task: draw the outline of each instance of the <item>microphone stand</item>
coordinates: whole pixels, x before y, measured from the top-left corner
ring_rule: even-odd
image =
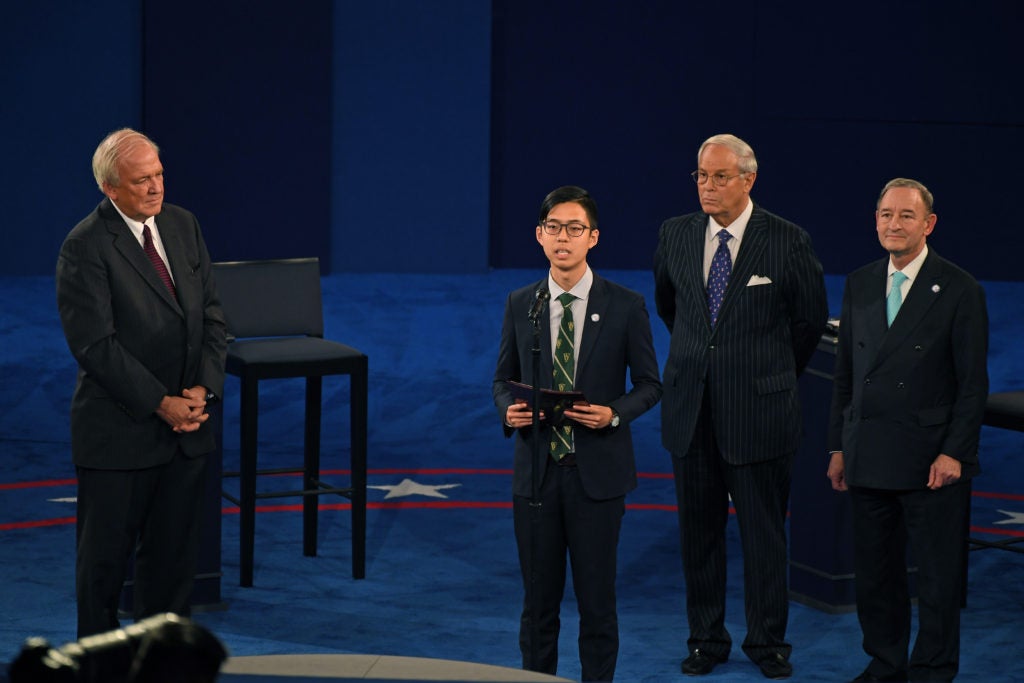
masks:
[[[531,666],[536,665],[539,648],[539,601],[537,597],[538,572],[536,568],[536,560],[540,554],[539,547],[541,515],[540,482],[541,449],[540,406],[540,373],[541,339],[540,310],[531,311],[530,318],[533,326],[532,367],[532,385],[533,389],[532,404],[532,474],[530,507],[531,513],[529,559],[530,574],[527,600],[530,612],[530,644],[529,649]]]

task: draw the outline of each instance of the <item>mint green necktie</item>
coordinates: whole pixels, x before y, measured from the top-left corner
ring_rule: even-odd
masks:
[[[886,301],[886,308],[888,325],[891,326],[902,304],[903,299],[901,289],[902,283],[908,279],[906,275],[899,271],[895,271],[892,275],[892,285]]]
[[[578,297],[566,292],[556,298],[563,307],[563,313],[556,340],[553,361],[553,388],[558,391],[569,391],[573,389],[575,365],[574,348],[575,335],[571,304]],[[549,453],[556,461],[560,461],[566,454],[572,451],[573,437],[571,424],[566,421],[561,424],[553,427]]]

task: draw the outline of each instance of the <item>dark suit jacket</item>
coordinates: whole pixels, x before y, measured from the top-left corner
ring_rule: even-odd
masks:
[[[636,468],[630,428],[630,422],[655,405],[662,394],[648,313],[642,296],[595,274],[587,305],[586,317],[578,354],[574,388],[583,392],[590,402],[611,407],[620,415],[620,427],[597,430],[576,427],[574,435],[579,474],[587,495],[598,500],[622,496],[636,487]],[[507,408],[514,402],[504,380],[533,383],[533,325],[527,317],[538,286],[548,286],[545,280],[512,292],[507,299],[501,340],[493,387],[494,398],[503,426]],[[532,426],[515,433],[513,488],[515,495],[529,497],[532,493]],[[551,334],[549,316],[546,310],[540,315],[540,374],[542,387],[550,387],[552,378]],[[548,452],[550,428],[542,424],[539,481],[543,481],[544,471],[552,462]],[[627,369],[633,387],[626,392]],[[506,437],[514,432],[506,426]]]
[[[168,462],[179,445],[186,455],[195,456],[215,450],[214,436],[208,422],[192,433],[178,435],[154,413],[164,395],[180,396],[184,388],[201,385],[221,396],[224,382],[225,326],[211,274],[210,259],[196,218],[186,210],[166,203],[156,220],[177,290],[177,301],[167,290],[138,242],[108,198],[70,232],[62,245],[56,271],[57,302],[67,342],[80,368],[71,408],[72,457],[77,466],[102,469],[140,469]]]
[[[988,323],[984,292],[972,276],[930,250],[891,328],[886,327],[885,297],[888,257],[853,272],[846,281],[840,322],[833,397],[828,440],[829,450],[844,452],[845,477],[848,485],[886,489],[922,489],[927,484],[930,465],[940,453],[961,460],[964,480],[978,474],[977,446],[988,390],[987,361]]]
[[[700,212],[669,219],[661,227],[654,265],[656,307],[671,334],[670,349],[663,376],[665,391],[662,406],[662,441],[666,449],[681,457],[689,448],[706,391],[719,448],[727,462],[735,465],[763,461],[795,453],[801,431],[797,379],[816,347],[829,315],[822,268],[803,229],[754,205],[721,306],[717,326],[712,330],[706,299],[703,263],[708,214]]]

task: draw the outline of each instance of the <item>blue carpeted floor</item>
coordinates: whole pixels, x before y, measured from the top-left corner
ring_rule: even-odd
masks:
[[[300,515],[283,503],[257,515],[255,587],[238,588],[238,517],[228,509],[223,518],[223,596],[228,608],[196,616],[237,655],[303,653],[363,653],[433,657],[518,667],[517,631],[521,589],[509,508],[511,446],[501,435],[489,390],[506,292],[541,276],[539,271],[497,271],[480,275],[337,275],[324,278],[327,336],[358,347],[370,356],[370,476],[367,579],[351,579],[349,512],[335,508],[321,512],[320,556],[302,557]],[[58,645],[74,639],[74,475],[68,452],[67,406],[74,381],[74,366],[59,329],[51,278],[0,278],[0,573],[0,661],[14,657],[26,636],[39,635]],[[657,408],[635,424],[641,486],[629,497],[620,550],[619,614],[622,641],[617,681],[678,681],[686,634],[671,466],[659,443]],[[1024,555],[990,550],[970,553],[969,604],[963,613],[962,682],[1024,681]],[[1020,463],[1024,435],[986,429],[983,435],[983,475],[975,482],[974,534],[995,539],[1024,533],[1024,476]],[[858,673],[865,664],[854,614],[829,615],[794,603],[788,633],[794,648],[795,681],[844,681]],[[993,391],[1024,389],[1021,307],[1024,283],[986,283],[993,326],[990,365]],[[261,464],[294,459],[301,440],[301,384],[282,380],[262,393]],[[325,416],[325,468],[347,467],[347,382],[328,378],[324,391],[332,408]],[[728,625],[737,643],[744,636],[738,532],[732,526]],[[575,609],[569,588],[565,604],[559,675],[577,678]],[[225,464],[237,461],[237,385],[229,381],[225,411]],[[733,658],[707,679],[717,681],[764,681],[736,647]],[[602,273],[644,293],[652,307],[650,273],[630,271]],[[653,325],[660,362],[666,357],[667,333],[656,318]],[[831,311],[838,312],[843,278],[829,278]],[[427,488],[402,496],[405,478]],[[827,487],[823,461],[796,465],[821,469],[821,486]]]

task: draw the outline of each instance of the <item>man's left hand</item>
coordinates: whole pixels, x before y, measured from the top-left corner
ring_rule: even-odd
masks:
[[[961,465],[960,461],[945,454],[940,454],[931,465],[929,473],[928,489],[936,490],[947,485],[953,484],[959,481],[961,476]]]
[[[572,419],[581,425],[593,429],[600,429],[609,426],[612,420],[613,412],[609,406],[604,406],[593,404],[575,404],[571,409],[567,409],[564,413],[565,417]]]

